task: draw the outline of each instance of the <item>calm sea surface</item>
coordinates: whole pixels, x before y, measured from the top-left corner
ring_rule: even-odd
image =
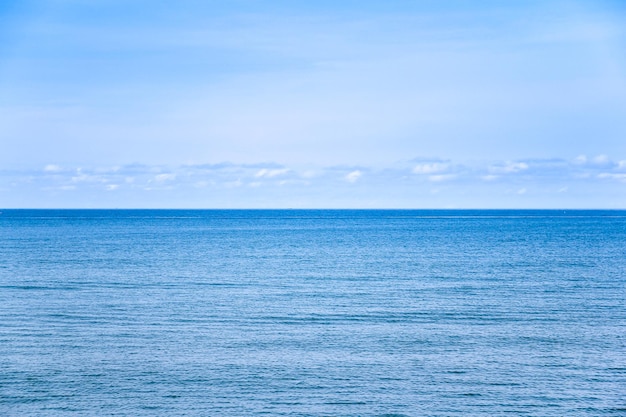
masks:
[[[0,416],[80,415],[323,416],[626,416],[626,211],[496,211],[208,210],[2,210],[0,217]]]

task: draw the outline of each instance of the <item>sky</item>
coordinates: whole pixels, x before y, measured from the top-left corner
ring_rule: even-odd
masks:
[[[0,4],[0,208],[626,208],[626,2],[618,0],[467,1],[273,0],[3,0]]]

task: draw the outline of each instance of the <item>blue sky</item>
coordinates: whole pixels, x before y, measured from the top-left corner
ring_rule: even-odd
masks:
[[[212,1],[25,0],[0,2],[0,207],[389,207],[418,208],[449,207],[626,208],[626,3],[619,1],[274,1],[252,0]]]

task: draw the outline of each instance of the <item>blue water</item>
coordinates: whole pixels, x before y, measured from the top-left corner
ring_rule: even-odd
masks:
[[[0,416],[78,415],[327,416],[626,416],[626,211],[338,211],[2,210],[0,217]]]

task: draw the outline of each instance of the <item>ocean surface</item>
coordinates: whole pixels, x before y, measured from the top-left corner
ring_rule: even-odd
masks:
[[[255,416],[626,416],[626,211],[305,210],[2,210],[0,217],[0,416],[154,416],[158,415]]]

